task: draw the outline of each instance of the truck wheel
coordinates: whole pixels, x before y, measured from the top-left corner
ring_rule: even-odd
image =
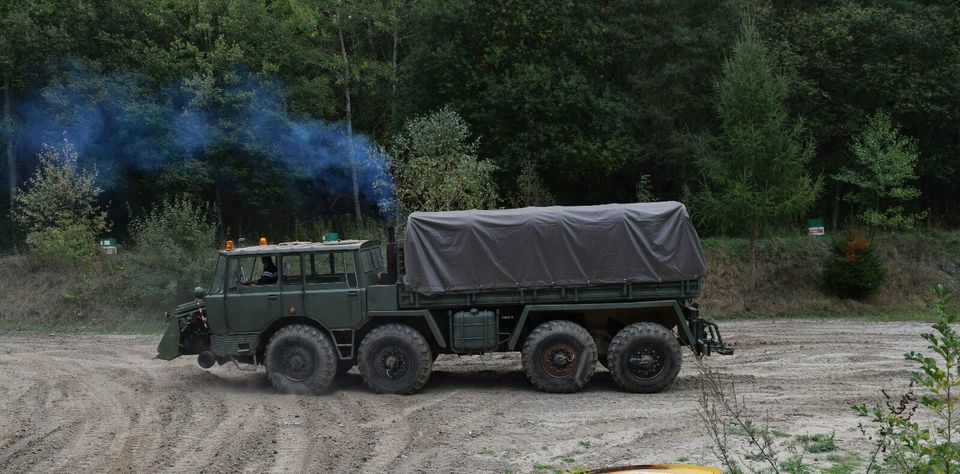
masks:
[[[272,336],[266,348],[265,364],[268,377],[273,385],[282,393],[306,394],[323,392],[329,387],[334,378],[337,366],[337,359],[332,343],[317,329],[308,325],[295,324],[283,327]]]
[[[398,324],[388,324],[374,329],[363,338],[358,351],[358,366],[364,382],[376,393],[397,394],[413,394],[425,384],[431,373],[433,359],[429,344],[419,332],[409,326]]]
[[[554,393],[571,393],[583,388],[595,372],[597,360],[597,350],[593,339],[587,330],[580,325],[567,321],[550,321],[537,326],[527,337],[522,348],[522,363],[524,371],[532,384],[542,391]]]
[[[627,391],[641,393],[652,393],[661,391],[669,386],[678,375],[682,361],[681,349],[674,333],[660,324],[645,322],[631,324],[618,332],[611,342],[608,351],[608,366],[613,379]]]

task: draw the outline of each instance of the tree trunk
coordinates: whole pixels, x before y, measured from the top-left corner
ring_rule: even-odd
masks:
[[[391,91],[392,95],[391,108],[391,122],[396,120],[396,116],[398,96],[398,54],[399,32],[395,31],[393,35],[393,41],[392,60],[391,64],[392,68],[392,78]]]
[[[755,291],[757,283],[757,260],[756,253],[758,238],[758,228],[755,224],[751,230],[748,248],[749,256],[749,264],[748,287],[751,294]]]
[[[351,79],[350,66],[344,39],[343,31],[340,25],[338,16],[337,21],[337,31],[341,48],[341,52],[344,63],[344,87],[345,109],[345,117],[347,129],[348,152],[352,183],[355,217],[358,226],[362,224],[362,217],[359,196],[359,187],[356,162],[354,151],[354,142],[352,134],[352,103],[350,83]]]
[[[841,197],[841,185],[839,181],[836,181],[834,188],[834,197],[832,205],[832,231],[836,232],[838,228],[838,224],[839,212]]]
[[[9,77],[5,77],[3,84],[4,93],[3,118],[4,128],[6,132],[5,143],[5,148],[8,172],[8,194],[10,205],[10,211],[14,209],[18,182],[16,156],[14,150],[14,143],[13,134],[11,129],[12,125],[12,102],[11,81]]]

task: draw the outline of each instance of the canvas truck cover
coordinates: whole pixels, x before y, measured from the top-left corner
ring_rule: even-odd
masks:
[[[567,207],[530,207],[517,209],[432,212],[415,212],[408,217],[404,248],[406,272],[404,282],[409,290],[428,295],[450,292],[565,286],[566,287],[629,282],[636,283],[689,280],[703,277],[707,269],[698,237],[684,205],[677,202],[659,202]]]

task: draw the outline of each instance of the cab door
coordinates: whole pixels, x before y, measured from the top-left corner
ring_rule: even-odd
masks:
[[[259,332],[268,324],[281,315],[280,288],[279,282],[275,279],[272,283],[262,283],[258,282],[263,272],[262,257],[270,258],[272,262],[276,262],[277,256],[273,255],[232,256],[229,265],[230,285],[225,300],[225,309],[228,334],[238,333]]]
[[[323,251],[306,254],[303,261],[305,278],[304,283],[304,304],[308,315],[332,329],[345,328],[352,328],[364,317],[365,289],[358,287],[355,256],[353,251]]]
[[[305,315],[304,299],[304,289],[302,263],[302,256],[298,254],[281,255],[280,274],[281,289],[280,296],[280,306],[283,316],[301,316]]]

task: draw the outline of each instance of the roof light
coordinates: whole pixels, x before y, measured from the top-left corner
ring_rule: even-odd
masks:
[[[234,242],[231,240],[227,240],[225,244],[225,250],[228,251],[232,251],[235,249]]]
[[[268,241],[266,237],[261,237],[259,240],[259,244],[260,246],[264,246],[268,244]]]

